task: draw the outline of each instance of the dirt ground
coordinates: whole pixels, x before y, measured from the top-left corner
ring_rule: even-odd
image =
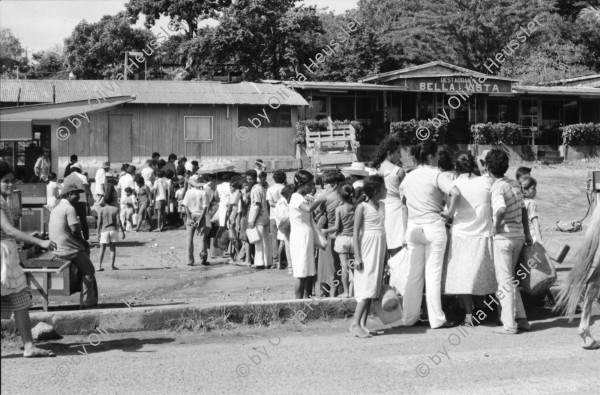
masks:
[[[180,229],[158,233],[154,232],[126,233],[126,239],[118,244],[116,264],[121,270],[111,271],[107,255],[103,264],[105,271],[97,273],[100,307],[113,307],[122,306],[126,303],[140,305],[175,304],[196,302],[241,302],[293,298],[293,277],[285,270],[258,270],[245,266],[227,264],[224,259],[211,260],[211,266],[186,266],[185,230]],[[569,221],[580,220],[589,208],[585,190],[585,181],[590,170],[600,170],[600,159],[546,166],[532,163],[522,165],[533,167],[532,176],[538,180],[538,194],[537,201],[544,240],[554,240],[571,245],[571,249],[564,263],[557,266],[560,282],[574,262],[575,255],[581,243],[583,232],[571,234],[551,230],[556,221]],[[69,296],[50,296],[50,310],[76,309],[79,301],[79,293]],[[91,259],[98,269],[99,250],[97,244],[92,250]],[[34,296],[35,309],[41,309],[40,296]],[[512,166],[507,174],[513,178],[517,166]],[[590,216],[584,222],[585,230]],[[288,180],[292,179],[292,173],[288,173]]]

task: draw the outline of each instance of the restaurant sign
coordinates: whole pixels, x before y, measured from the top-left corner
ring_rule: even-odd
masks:
[[[431,77],[427,78],[414,78],[406,79],[406,85],[409,91],[445,92],[459,92],[461,91],[479,93],[511,93],[511,81],[506,81],[481,78],[457,77],[440,77],[434,78]]]

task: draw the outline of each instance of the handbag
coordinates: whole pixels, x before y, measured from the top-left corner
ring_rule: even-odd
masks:
[[[255,226],[254,228],[250,228],[246,229],[246,233],[248,240],[249,244],[255,244],[259,242],[261,240],[260,235],[257,228]]]
[[[525,293],[532,295],[538,295],[547,292],[555,282],[557,278],[556,270],[551,260],[548,256],[543,246],[536,242],[531,246],[524,246],[521,251],[519,258],[519,263],[516,267],[515,278],[519,281],[519,285]]]
[[[318,229],[316,224],[313,218],[311,216],[311,225],[313,230],[314,236],[314,245],[316,248],[325,249],[328,245],[329,242],[326,236]]]
[[[407,248],[403,248],[398,252],[389,258],[388,263],[390,275],[389,285],[395,289],[398,294],[404,295],[407,281],[410,269],[410,259]]]
[[[228,229],[224,227],[219,227],[217,233],[215,237],[215,245],[219,248],[224,250],[228,248],[229,246],[229,238]]]

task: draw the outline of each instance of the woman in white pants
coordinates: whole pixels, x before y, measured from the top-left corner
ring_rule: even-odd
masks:
[[[418,165],[416,169],[406,175],[400,187],[403,197],[403,201],[408,207],[408,218],[404,218],[406,233],[406,240],[410,261],[410,267],[404,297],[404,324],[408,326],[413,325],[419,320],[421,303],[424,283],[426,284],[426,298],[429,321],[431,328],[450,327],[455,325],[446,320],[441,304],[441,284],[444,254],[446,247],[447,237],[444,218],[453,216],[456,209],[460,192],[449,179],[441,175],[440,170],[436,167],[438,158],[438,144],[432,141],[422,141],[410,151]],[[444,198],[448,196],[448,209],[444,210]]]

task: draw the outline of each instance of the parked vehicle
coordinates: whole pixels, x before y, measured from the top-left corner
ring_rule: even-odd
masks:
[[[350,166],[353,162],[357,162],[357,151],[360,144],[356,138],[356,131],[352,125],[346,125],[334,127],[330,121],[329,129],[325,131],[310,131],[306,126],[307,155],[310,160],[310,170],[315,176],[322,175],[324,171]]]

